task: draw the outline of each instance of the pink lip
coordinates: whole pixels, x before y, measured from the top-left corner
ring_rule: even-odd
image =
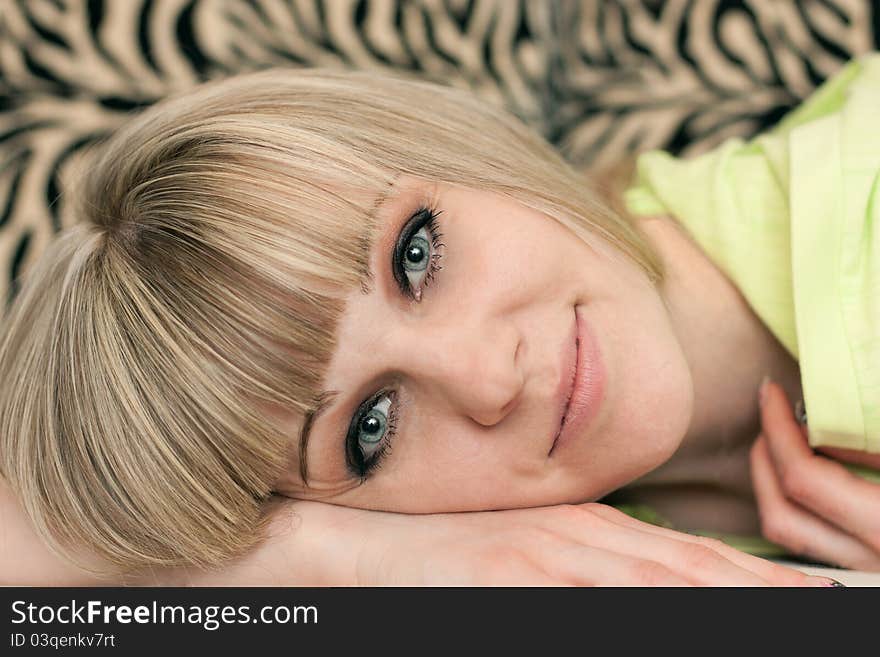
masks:
[[[575,307],[575,320],[569,339],[563,349],[560,381],[557,391],[557,408],[561,409],[559,428],[556,434],[548,456],[552,455],[555,449],[565,444],[581,432],[598,411],[603,393],[605,375],[597,345],[588,324]]]

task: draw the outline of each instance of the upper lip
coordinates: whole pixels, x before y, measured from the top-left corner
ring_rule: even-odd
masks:
[[[577,319],[575,314],[572,326],[561,347],[559,381],[554,399],[554,408],[558,410],[558,415],[553,415],[557,420],[550,450],[551,453],[558,439],[568,412],[576,378],[578,353],[577,336]]]

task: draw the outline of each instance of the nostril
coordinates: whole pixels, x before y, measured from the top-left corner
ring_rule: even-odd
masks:
[[[506,417],[513,409],[517,405],[518,396],[513,398],[506,404],[504,406],[501,411],[501,418]]]
[[[515,350],[513,359],[514,365],[518,367],[519,362],[519,358],[521,354],[521,350],[524,342],[520,339],[517,343]]]
[[[517,368],[515,380],[511,382],[512,388],[506,392],[510,395],[509,400],[501,406],[500,419],[507,417],[512,412],[522,399],[524,383],[524,379]]]
[[[504,421],[517,405],[521,395],[518,389],[515,394],[511,395],[507,402],[498,405],[501,400],[497,399],[493,402],[488,398],[484,398],[482,403],[477,407],[472,407],[469,413],[472,419],[483,427],[492,427]]]

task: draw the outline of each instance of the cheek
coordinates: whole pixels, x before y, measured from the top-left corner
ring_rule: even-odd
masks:
[[[665,462],[678,448],[689,427],[693,411],[694,395],[692,378],[686,358],[669,321],[665,308],[658,299],[643,304],[644,315],[620,319],[622,328],[611,336],[615,357],[614,404],[607,428],[608,434],[620,438],[618,449],[622,451],[622,474],[631,479],[641,475]]]
[[[547,217],[517,216],[477,223],[465,234],[455,241],[456,266],[461,268],[461,280],[472,286],[477,280],[485,293],[494,297],[521,296],[526,290],[541,290],[545,293],[558,287],[561,283],[573,280],[580,269],[576,264],[583,257],[583,247],[568,231]]]
[[[506,506],[505,493],[526,474],[526,464],[520,462],[525,451],[521,447],[518,451],[515,446],[521,442],[521,436],[484,433],[471,427],[451,426],[447,427],[437,426],[425,442],[412,447],[400,464],[400,475],[395,482],[388,482],[393,488],[386,497],[407,512],[444,512],[484,510]]]
[[[585,310],[597,336],[606,372],[605,406],[572,467],[586,473],[583,491],[605,493],[628,483],[665,462],[677,450],[689,427],[693,410],[693,384],[689,366],[660,293],[637,267],[619,259],[592,258],[587,261],[589,270],[582,279],[586,294]]]
[[[535,505],[534,496],[542,475],[539,462],[525,458],[530,453],[523,445],[524,434],[481,434],[466,427],[438,424],[428,433],[421,432],[425,439],[395,446],[391,460],[380,471],[374,480],[340,498],[340,503],[372,509],[406,513],[433,513],[487,510]]]

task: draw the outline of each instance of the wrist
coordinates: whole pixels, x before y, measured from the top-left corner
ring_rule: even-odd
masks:
[[[357,584],[357,572],[361,546],[366,526],[362,518],[372,512],[326,504],[275,496],[267,505],[265,526],[262,540],[248,553],[216,569],[209,570],[190,568],[170,569],[157,577],[165,586],[334,586]]]
[[[318,502],[304,501],[281,497],[274,500],[266,533],[265,546],[269,559],[278,571],[278,577],[286,584],[300,586],[349,586],[359,583],[358,567],[367,533],[366,517],[377,515],[372,512]]]

